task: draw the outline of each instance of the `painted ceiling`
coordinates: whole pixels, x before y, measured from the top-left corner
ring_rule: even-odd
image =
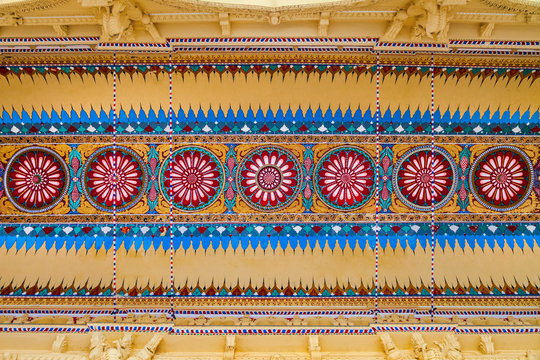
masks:
[[[0,239],[2,252],[0,293],[4,296],[163,297],[169,296],[298,297],[341,296],[346,297],[425,296],[535,296],[539,290],[540,150],[538,146],[540,88],[537,69],[368,65],[224,65],[212,66],[170,64],[142,65],[115,63],[107,65],[43,66],[8,66],[1,68],[0,87],[2,93],[0,167],[2,174]]]
[[[328,360],[332,359],[423,360],[536,359],[540,353],[540,87],[540,9],[538,1],[514,0],[257,1],[123,0],[0,1],[0,359],[134,360],[169,359]]]

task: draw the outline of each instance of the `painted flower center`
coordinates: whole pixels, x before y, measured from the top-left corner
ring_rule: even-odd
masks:
[[[258,182],[262,189],[270,191],[278,188],[281,182],[281,174],[279,170],[273,166],[267,166],[260,169],[258,176]]]
[[[111,174],[109,178],[109,181],[111,185],[116,184],[120,181],[120,178],[118,173],[116,174]]]
[[[432,178],[431,170],[429,169],[420,169],[416,175],[416,177],[418,184],[422,187],[426,187],[430,186]]]
[[[343,173],[340,178],[340,181],[345,185],[349,184],[352,180],[352,178],[351,174],[347,173]]]
[[[506,186],[508,183],[510,179],[511,181],[509,174],[505,173],[507,172],[503,170],[505,169],[499,169],[498,173],[494,173],[493,176],[495,182],[499,184],[498,185],[502,186]]]
[[[32,182],[35,184],[40,184],[42,180],[41,176],[37,174],[35,174],[32,178]]]
[[[188,183],[188,184],[192,185],[197,183],[199,181],[199,177],[196,174],[192,173],[188,175],[186,179]]]

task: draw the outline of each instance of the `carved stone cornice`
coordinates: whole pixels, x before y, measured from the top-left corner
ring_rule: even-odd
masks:
[[[306,12],[337,11],[341,11],[360,8],[368,6],[378,2],[380,0],[339,0],[331,2],[316,3],[318,2],[296,5],[270,7],[254,5],[244,5],[206,1],[190,0],[150,0],[156,3],[163,5],[173,6],[173,7],[198,11],[227,12],[235,14],[241,13],[262,14],[267,14],[272,12],[287,13],[293,13],[300,14]]]
[[[234,52],[227,49],[209,54],[201,50],[189,52],[185,51],[172,54],[173,64],[304,64],[337,64],[342,65],[368,64],[376,65],[376,55],[370,52],[356,53],[337,52],[333,53],[309,53],[297,51],[284,53],[270,52]],[[5,66],[32,65],[43,65],[58,66],[84,64],[112,64],[113,57],[111,52],[89,51],[85,53],[0,53],[0,65]],[[513,56],[509,55],[497,56],[472,56],[452,54],[434,56],[434,62],[435,66],[460,67],[517,67],[536,68],[540,66],[540,59],[536,56]],[[429,66],[431,62],[431,54],[383,53],[380,57],[381,65],[404,66]],[[165,53],[127,53],[117,52],[117,64],[131,64],[160,65],[169,63],[169,56]],[[68,39],[63,44],[77,44],[77,39]],[[98,38],[87,41],[93,46],[98,43]],[[472,50],[475,45],[469,45]],[[466,44],[460,46],[467,48]]]
[[[27,12],[34,11],[44,10],[60,6],[68,2],[68,0],[27,0],[25,1],[20,1],[4,4],[0,4],[0,14],[7,13],[23,13]]]
[[[480,0],[484,3],[494,8],[504,9],[512,11],[520,12],[533,13],[540,13],[540,2],[536,1],[526,0]]]
[[[260,310],[269,311],[281,311],[285,310],[296,311],[308,309],[312,311],[334,311],[347,310],[368,311],[374,308],[375,297],[282,297],[260,296],[254,297],[188,296],[173,298],[175,308],[186,310],[225,310],[248,311]],[[112,310],[114,305],[114,297],[96,296],[3,296],[0,299],[0,309],[56,309],[61,308],[75,310]],[[540,300],[533,296],[435,296],[434,305],[438,311],[457,310],[465,310],[472,311],[486,309],[494,309],[505,306],[512,307],[514,311],[531,310],[540,310]],[[161,309],[166,312],[171,306],[171,298],[167,296],[139,297],[129,297],[121,296],[116,298],[118,309]],[[430,308],[430,296],[397,296],[395,297],[380,297],[378,300],[380,312],[386,309],[407,309],[411,311],[415,309],[425,310]]]

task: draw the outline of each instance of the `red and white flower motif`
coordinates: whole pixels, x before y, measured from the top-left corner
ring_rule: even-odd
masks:
[[[141,161],[132,154],[122,148],[117,148],[116,150],[110,149],[105,150],[93,155],[89,160],[88,167],[86,171],[86,188],[88,197],[94,206],[107,210],[112,210],[116,205],[116,211],[124,210],[132,206],[139,198],[142,191],[143,185],[146,181],[146,174],[143,169]]]
[[[301,172],[299,163],[290,152],[284,149],[271,147],[273,148],[261,148],[256,150],[247,156],[240,167],[239,187],[244,198],[253,208],[264,210],[275,210],[288,206],[299,191],[301,179]]]
[[[8,165],[7,171],[7,194],[13,202],[19,209],[32,212],[44,211],[53,206],[58,202],[65,193],[67,187],[66,168],[65,164],[59,156],[46,149],[36,148],[24,150],[15,155],[12,160]]]
[[[475,191],[484,205],[490,205],[496,208],[505,210],[513,205],[517,204],[526,197],[531,186],[531,168],[521,154],[510,149],[499,149],[501,150],[492,151],[487,154],[482,154],[475,165],[474,172],[474,183]]]
[[[403,159],[397,167],[397,192],[404,201],[410,206],[419,210],[431,210],[432,202],[435,207],[441,207],[450,197],[456,185],[455,170],[455,166],[451,160],[441,152],[435,149],[433,161],[431,149],[421,149],[414,152]]]
[[[189,149],[183,149],[173,155],[172,165],[166,162],[163,174],[164,186],[163,190],[168,197],[171,192],[174,205],[180,209],[188,211],[201,209],[210,205],[217,197],[223,184],[222,173],[221,167],[214,156],[207,154],[205,150]]]
[[[368,201],[374,191],[375,176],[373,163],[367,154],[357,149],[350,148],[334,150],[331,154],[325,156],[318,167],[317,174],[317,181],[318,189],[323,199],[328,205],[340,209],[349,210],[361,207]]]

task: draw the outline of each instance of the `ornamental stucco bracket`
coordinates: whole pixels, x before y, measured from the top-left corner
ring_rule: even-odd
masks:
[[[108,42],[129,41],[134,39],[134,32],[137,25],[141,25],[144,29],[152,38],[154,42],[162,43],[166,41],[161,35],[152,21],[149,15],[142,10],[141,7],[131,0],[79,0],[82,7],[93,7],[98,9],[98,21],[102,27],[101,42]]]
[[[471,0],[414,0],[405,8],[397,11],[390,25],[385,32],[382,39],[386,41],[394,40],[407,22],[411,23],[411,31],[410,36],[411,40],[417,42],[427,38],[439,42],[448,42],[448,33],[450,26],[450,21],[454,18],[456,6],[462,6],[467,4]]]

